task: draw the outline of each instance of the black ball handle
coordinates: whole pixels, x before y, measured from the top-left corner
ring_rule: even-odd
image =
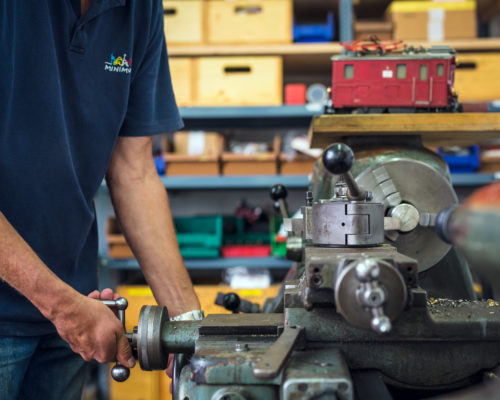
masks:
[[[270,195],[273,201],[278,201],[282,199],[286,199],[287,195],[287,190],[285,186],[281,184],[276,184],[271,187],[270,191]]]
[[[351,148],[345,144],[341,143],[335,143],[331,145],[323,152],[322,159],[323,164],[327,171],[335,175],[341,175],[345,174],[350,171],[354,163],[354,154]]]

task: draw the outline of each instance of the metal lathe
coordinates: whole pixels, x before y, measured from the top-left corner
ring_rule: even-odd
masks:
[[[174,398],[183,400],[330,399],[418,399],[445,394],[486,381],[500,363],[500,306],[493,300],[477,300],[468,262],[456,249],[478,261],[486,276],[499,267],[495,233],[500,229],[499,192],[493,205],[469,204],[458,206],[447,165],[439,156],[423,147],[419,141],[392,139],[380,145],[375,141],[353,139],[347,143],[335,143],[326,148],[317,164],[300,214],[290,219],[285,205],[286,189],[280,185],[273,187],[272,196],[283,212],[288,233],[287,257],[295,262],[277,297],[266,302],[261,313],[208,315],[203,321],[169,321],[166,307],[143,306],[137,327],[127,335],[143,370],[166,369],[169,354],[175,354],[173,386]],[[125,367],[117,366],[112,373],[116,379],[126,379]]]

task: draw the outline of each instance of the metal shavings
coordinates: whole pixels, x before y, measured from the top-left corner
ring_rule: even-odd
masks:
[[[446,317],[448,315],[447,311],[450,309],[455,308],[469,307],[473,305],[482,308],[483,310],[492,307],[500,307],[500,302],[491,299],[475,301],[459,299],[458,300],[439,298],[429,298],[427,302],[428,309],[431,313],[436,314],[445,313]],[[490,311],[489,314],[494,314],[494,311]]]
[[[492,299],[488,299],[487,302],[488,302],[488,306],[491,307],[498,307],[500,305],[499,302],[495,301]]]

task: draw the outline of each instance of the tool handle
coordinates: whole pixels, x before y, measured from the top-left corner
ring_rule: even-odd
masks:
[[[125,323],[125,311],[128,306],[128,302],[125,298],[121,297],[116,300],[101,300],[101,302],[107,306],[112,309],[117,310],[119,319],[123,326],[124,331],[126,332]],[[130,375],[130,369],[117,361],[113,367],[111,371],[111,375],[114,380],[118,382],[122,382],[128,379]]]
[[[340,175],[343,177],[344,181],[348,187],[348,198],[351,200],[365,200],[368,195],[367,191],[359,187],[350,171],[354,163],[354,154],[351,148],[345,144],[341,143],[334,143],[327,148],[323,153],[322,158],[322,162],[327,171],[335,175]]]
[[[275,203],[274,208],[280,212],[283,218],[289,218],[289,213],[288,208],[286,203],[287,191],[285,186],[281,184],[275,184],[270,190],[270,195],[272,199]]]

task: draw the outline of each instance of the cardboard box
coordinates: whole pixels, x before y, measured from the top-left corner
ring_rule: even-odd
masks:
[[[193,105],[194,99],[194,88],[193,84],[194,76],[193,61],[191,58],[177,57],[169,57],[169,63],[173,88],[176,100],[178,106],[184,107]]]
[[[394,39],[429,41],[441,41],[451,39],[462,39],[475,38],[477,34],[476,17],[476,4],[475,0],[466,0],[454,2],[412,1],[393,1],[388,8],[388,14],[394,25]]]
[[[264,152],[250,155],[226,152],[222,153],[221,159],[222,163],[222,175],[276,175],[278,172],[278,158],[281,141],[279,136],[276,136],[268,152]]]
[[[494,101],[500,99],[500,80],[496,78],[499,72],[500,58],[500,53],[459,53],[457,56],[457,65],[455,75],[455,89],[457,92],[459,102],[466,101]]]
[[[280,174],[285,175],[307,175],[312,173],[313,169],[316,159],[312,157],[306,155],[300,154],[291,154],[281,153],[279,158],[280,160]]]
[[[211,0],[207,2],[207,22],[208,42],[212,44],[278,43],[292,43],[292,32],[293,10],[292,0],[237,0],[233,1]]]
[[[208,176],[220,175],[220,158],[223,147],[223,138],[220,134],[213,132],[175,132],[173,143],[174,147],[173,152],[165,153],[166,166],[166,170],[165,174],[171,176],[187,176],[191,175]]]
[[[196,75],[197,79],[196,98],[196,105],[201,106],[278,106],[283,104],[283,73],[282,58],[278,56],[253,56],[251,57],[202,57],[197,60]]]
[[[204,14],[204,1],[200,0],[163,0],[164,14],[164,30],[167,44],[198,44],[203,42],[204,38],[204,30],[203,26]]]
[[[106,232],[108,247],[108,254],[110,258],[125,259],[129,258],[133,258],[134,256],[123,234],[116,218],[108,218],[106,225]]]
[[[353,22],[354,38],[356,40],[361,39],[365,39],[372,36],[376,36],[378,39],[385,40],[393,38],[393,25],[392,21],[388,20],[356,20]]]
[[[478,172],[487,173],[500,173],[500,146],[489,146],[481,149],[480,167]]]

